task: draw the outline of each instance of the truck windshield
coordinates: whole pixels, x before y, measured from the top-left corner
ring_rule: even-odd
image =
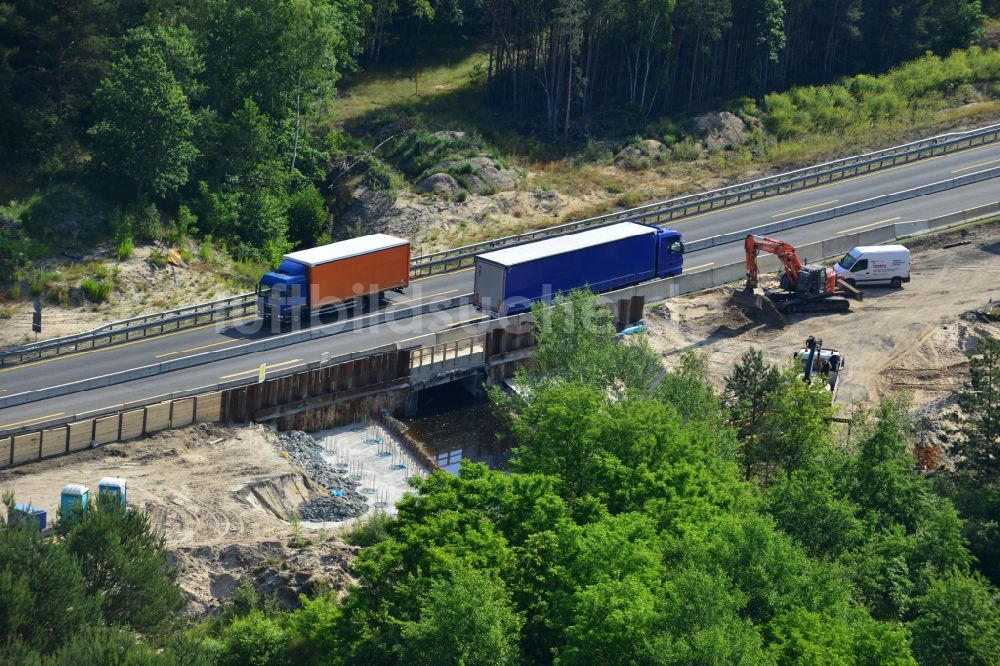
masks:
[[[850,270],[859,258],[849,251],[838,263],[838,265],[846,270]]]

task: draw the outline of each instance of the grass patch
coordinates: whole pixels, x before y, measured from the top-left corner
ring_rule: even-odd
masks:
[[[211,236],[206,236],[201,242],[199,248],[199,254],[202,260],[208,263],[211,263],[215,261],[217,257],[217,253],[213,245]]]
[[[421,67],[418,78],[415,66],[390,64],[371,68],[356,76],[347,78],[341,87],[343,93],[333,104],[329,114],[337,123],[348,123],[383,108],[417,103],[421,101],[440,97],[456,90],[471,87],[476,66],[488,61],[489,53],[484,49],[466,49],[465,54],[458,54],[449,59],[445,54],[441,63]]]
[[[86,299],[95,304],[105,302],[110,295],[113,285],[109,282],[88,277],[83,280],[81,284],[81,289]]]
[[[118,261],[124,261],[128,259],[132,256],[134,249],[134,245],[131,238],[125,238],[118,243],[116,249],[116,257]]]
[[[224,283],[229,290],[235,292],[245,292],[254,290],[264,274],[272,269],[269,265],[250,261],[233,261],[229,270],[225,271],[222,276]]]
[[[344,536],[344,540],[349,544],[361,547],[368,547],[376,544],[388,537],[387,527],[392,519],[385,511],[376,510],[364,517],[357,520],[355,524]]]

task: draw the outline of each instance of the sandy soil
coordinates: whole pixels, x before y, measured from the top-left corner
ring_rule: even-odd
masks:
[[[742,353],[751,346],[762,350],[767,360],[784,366],[810,335],[822,339],[825,347],[838,349],[846,356],[846,370],[842,375],[837,397],[839,404],[872,403],[895,391],[910,391],[916,408],[947,398],[968,376],[968,354],[975,350],[977,337],[1000,337],[1000,325],[962,315],[1000,301],[1000,223],[972,228],[966,237],[970,244],[947,249],[940,246],[960,239],[957,234],[940,235],[912,247],[912,281],[899,290],[877,287],[865,287],[865,301],[851,304],[851,312],[843,314],[791,316],[785,329],[770,329],[749,319],[742,309],[727,302],[732,286],[677,298],[653,308],[646,319],[652,344],[664,354],[668,367],[685,350],[692,349],[707,356],[712,381],[719,387]]]
[[[266,592],[274,592],[286,605],[295,605],[299,593],[321,583],[343,591],[351,580],[345,571],[356,550],[326,533],[299,534],[289,521],[297,506],[322,491],[274,447],[275,434],[264,426],[229,427],[201,425],[162,433],[147,439],[122,443],[0,472],[0,489],[13,489],[19,501],[28,501],[49,511],[49,521],[53,521],[62,485],[81,482],[96,491],[100,477],[121,475],[128,480],[128,503],[145,510],[154,526],[162,532],[180,570],[180,587],[190,596],[189,611],[198,614],[215,610],[242,580],[251,580]]]
[[[109,248],[96,250],[79,263],[63,258],[53,258],[42,263],[41,269],[61,272],[67,278],[63,282],[74,292],[70,303],[62,306],[47,302],[43,295],[43,332],[37,339],[46,339],[82,332],[112,321],[227,297],[235,293],[219,278],[225,267],[194,260],[188,268],[169,266],[159,269],[148,259],[156,247],[150,245],[136,247],[133,256],[124,262],[117,262]],[[33,299],[9,295],[6,302],[0,301],[0,308],[10,317],[0,320],[0,348],[34,340],[31,330]],[[115,288],[107,302],[95,305],[84,300],[76,288],[88,271],[85,266],[91,262],[98,262],[117,272],[113,278]]]

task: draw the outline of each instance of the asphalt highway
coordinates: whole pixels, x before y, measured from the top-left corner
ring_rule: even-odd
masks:
[[[265,362],[273,369],[284,369],[314,361],[325,351],[333,356],[414,338],[481,318],[471,305],[326,337],[258,353],[236,357],[100,389],[86,391],[0,410],[0,429],[20,426],[255,374],[259,364]],[[720,234],[741,231],[773,222],[1000,166],[1000,145],[989,145],[823,186],[686,218],[673,224],[689,241]],[[227,348],[288,331],[262,330],[257,317],[249,316],[241,320],[213,324],[105,348],[0,369],[0,397]],[[997,183],[989,180],[929,196],[924,196],[783,232],[779,236],[797,245],[887,224],[928,218],[998,201]],[[417,280],[402,294],[391,294],[389,308],[401,308],[454,297],[472,292],[471,270]],[[694,272],[742,260],[742,250],[737,243],[687,254],[684,272]]]

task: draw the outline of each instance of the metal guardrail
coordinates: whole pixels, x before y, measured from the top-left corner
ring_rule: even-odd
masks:
[[[246,314],[256,306],[255,293],[252,292],[213,301],[113,322],[82,333],[23,345],[0,353],[0,367],[70,353],[98,348],[145,337],[151,333],[158,335],[167,332]]]
[[[470,357],[475,354],[484,352],[486,338],[485,334],[479,334],[452,341],[448,341],[429,346],[422,346],[411,350],[410,361],[410,367],[411,371],[420,369],[428,365],[436,365],[448,362],[455,362],[464,357]]]
[[[209,351],[71,382],[65,384],[0,396],[0,410],[82,391],[95,389],[215,362],[226,359],[269,350],[365,328],[391,321],[398,321],[435,312],[443,311],[471,303],[471,295],[464,295],[393,310],[384,310],[350,320],[264,338],[219,350]]]
[[[545,238],[626,221],[638,221],[648,224],[657,224],[766,197],[837,181],[875,171],[1000,140],[1000,123],[966,132],[944,134],[870,153],[845,158],[723,188],[680,197],[603,215],[415,257],[411,260],[411,276],[418,277],[452,272],[470,265],[474,256],[485,251],[509,247]],[[245,314],[255,306],[255,294],[251,292],[201,304],[150,314],[110,323],[83,333],[20,346],[0,353],[0,367],[109,345]]]
[[[412,269],[414,276],[425,276],[457,270],[470,264],[472,257],[485,251],[505,248],[545,238],[626,221],[640,221],[647,224],[658,224],[697,214],[797,190],[834,182],[848,178],[1000,140],[1000,123],[966,132],[949,133],[882,150],[837,160],[701,193],[689,195],[520,234],[513,235],[442,251],[414,258]]]
[[[94,418],[99,418],[120,412],[124,412],[152,406],[163,402],[192,397],[258,383],[258,376],[238,378],[190,389],[185,389],[124,403],[55,418],[40,422],[0,430],[0,439],[40,431]],[[388,345],[358,352],[354,352],[330,358],[327,362],[317,361],[266,372],[268,380],[280,378],[311,370],[323,366],[329,366],[369,356],[373,356],[396,350],[395,345]]]
[[[102,408],[59,417],[48,420],[0,430],[0,440],[28,433],[41,431],[81,421],[152,406],[164,402],[231,389],[258,383],[259,378],[255,375],[189,389],[185,389]],[[485,347],[485,334],[477,334],[455,341],[451,341],[410,349],[410,370],[418,370],[430,365],[437,365],[467,357],[477,353],[482,353]],[[334,356],[325,361],[314,361],[276,370],[268,370],[266,379],[271,380],[338,364],[395,351],[401,348],[396,344],[389,344],[356,352],[351,352]]]

